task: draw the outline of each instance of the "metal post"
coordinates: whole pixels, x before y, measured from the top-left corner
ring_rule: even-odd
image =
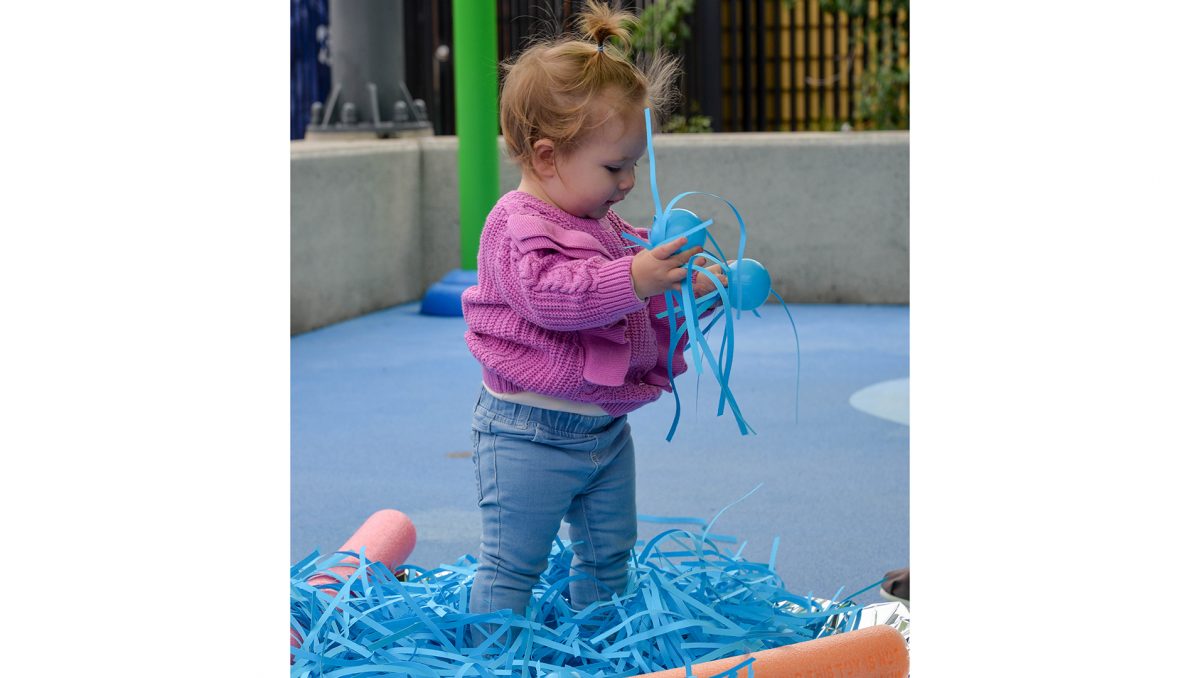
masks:
[[[486,217],[499,196],[497,35],[496,6],[493,0],[454,0],[452,7],[453,64],[458,156],[460,238],[460,269],[452,271],[428,290],[422,301],[421,314],[443,316],[462,316],[461,293],[477,281],[478,243]]]
[[[484,221],[499,195],[498,126],[498,92],[496,7],[493,1],[453,0],[453,24],[456,112],[457,121],[460,222],[460,265],[465,270],[475,270],[478,244]]]
[[[332,91],[327,101],[312,109],[314,114],[324,109],[319,122],[314,116],[306,131],[306,137],[336,137],[368,135],[382,137],[408,133],[427,134],[432,130],[424,112],[424,103],[411,97],[405,85],[405,21],[403,0],[329,0]]]

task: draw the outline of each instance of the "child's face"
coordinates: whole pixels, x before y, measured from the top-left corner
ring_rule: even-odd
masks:
[[[591,132],[573,152],[565,157],[555,154],[555,174],[543,181],[544,189],[557,206],[575,216],[596,219],[603,218],[614,203],[622,201],[635,184],[635,164],[646,148],[645,130],[642,110],[634,109],[624,115],[615,113],[599,128]]]

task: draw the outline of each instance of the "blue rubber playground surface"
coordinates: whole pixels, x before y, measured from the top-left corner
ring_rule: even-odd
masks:
[[[795,341],[783,307],[772,303],[760,308],[761,319],[745,312],[736,323],[736,350],[731,388],[756,435],[741,436],[731,414],[716,417],[718,388],[707,370],[697,381],[694,368],[677,380],[684,413],[672,443],[664,440],[675,408],[670,394],[629,415],[637,450],[637,493],[639,514],[709,518],[761,484],[758,490],[720,516],[711,531],[745,540],[744,559],[767,563],[775,536],[780,538],[775,568],[790,591],[827,598],[861,589],[909,562],[909,429],[908,425],[909,313],[908,306],[788,305],[799,331],[799,392],[797,398]],[[470,416],[480,388],[479,366],[465,347],[463,319],[421,316],[415,303],[391,308],[291,338],[291,561],[296,562],[316,549],[325,554],[338,548],[372,512],[386,507],[401,510],[413,519],[419,538],[409,562],[428,568],[478,552],[479,522],[470,449]],[[647,539],[670,527],[696,528],[690,525],[641,522],[638,537]],[[881,602],[876,590],[858,597],[861,603]]]

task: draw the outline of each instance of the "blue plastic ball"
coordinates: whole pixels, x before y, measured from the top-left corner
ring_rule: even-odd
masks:
[[[656,237],[652,238],[652,244],[657,245],[670,241],[681,236],[687,231],[700,224],[702,220],[696,215],[688,210],[680,208],[674,208],[666,214],[665,229],[654,229],[663,232],[654,234]],[[678,251],[704,245],[707,234],[707,229],[701,229],[689,235],[686,245]]]
[[[761,263],[753,259],[744,258],[739,262],[735,261],[729,265],[730,271],[728,278],[729,284],[728,288],[730,303],[740,310],[749,311],[756,309],[764,303],[768,297],[771,289],[771,281],[769,273]]]

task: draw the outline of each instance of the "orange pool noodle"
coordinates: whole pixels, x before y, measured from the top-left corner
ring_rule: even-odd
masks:
[[[909,663],[906,643],[898,631],[888,626],[875,626],[740,656],[693,665],[692,671],[695,678],[706,678],[729,670],[749,657],[756,658],[752,665],[755,677],[772,678],[905,678],[908,674]],[[686,674],[684,667],[642,675],[657,678],[685,678]],[[747,669],[742,669],[737,672],[738,678],[749,675]]]
[[[416,530],[411,520],[403,513],[394,509],[383,509],[371,515],[363,524],[338,550],[354,552],[364,549],[367,560],[383,563],[390,569],[394,569],[405,562],[414,549],[416,541]],[[347,563],[327,569],[345,578],[353,573],[358,564],[358,558],[348,557],[340,562]],[[326,575],[317,575],[308,580],[309,584],[316,586],[332,583],[338,580]]]
[[[391,570],[404,563],[413,551],[416,541],[416,529],[407,515],[395,509],[382,509],[371,515],[338,550],[357,553],[362,548],[368,560],[385,564]],[[340,561],[347,564],[332,567],[327,570],[346,578],[354,572],[358,564],[358,558],[348,557]],[[308,583],[315,587],[337,582],[336,578],[326,575],[316,575],[308,579]],[[299,648],[299,637],[293,628],[291,632],[291,645]],[[324,591],[331,595],[335,592],[328,588]]]

